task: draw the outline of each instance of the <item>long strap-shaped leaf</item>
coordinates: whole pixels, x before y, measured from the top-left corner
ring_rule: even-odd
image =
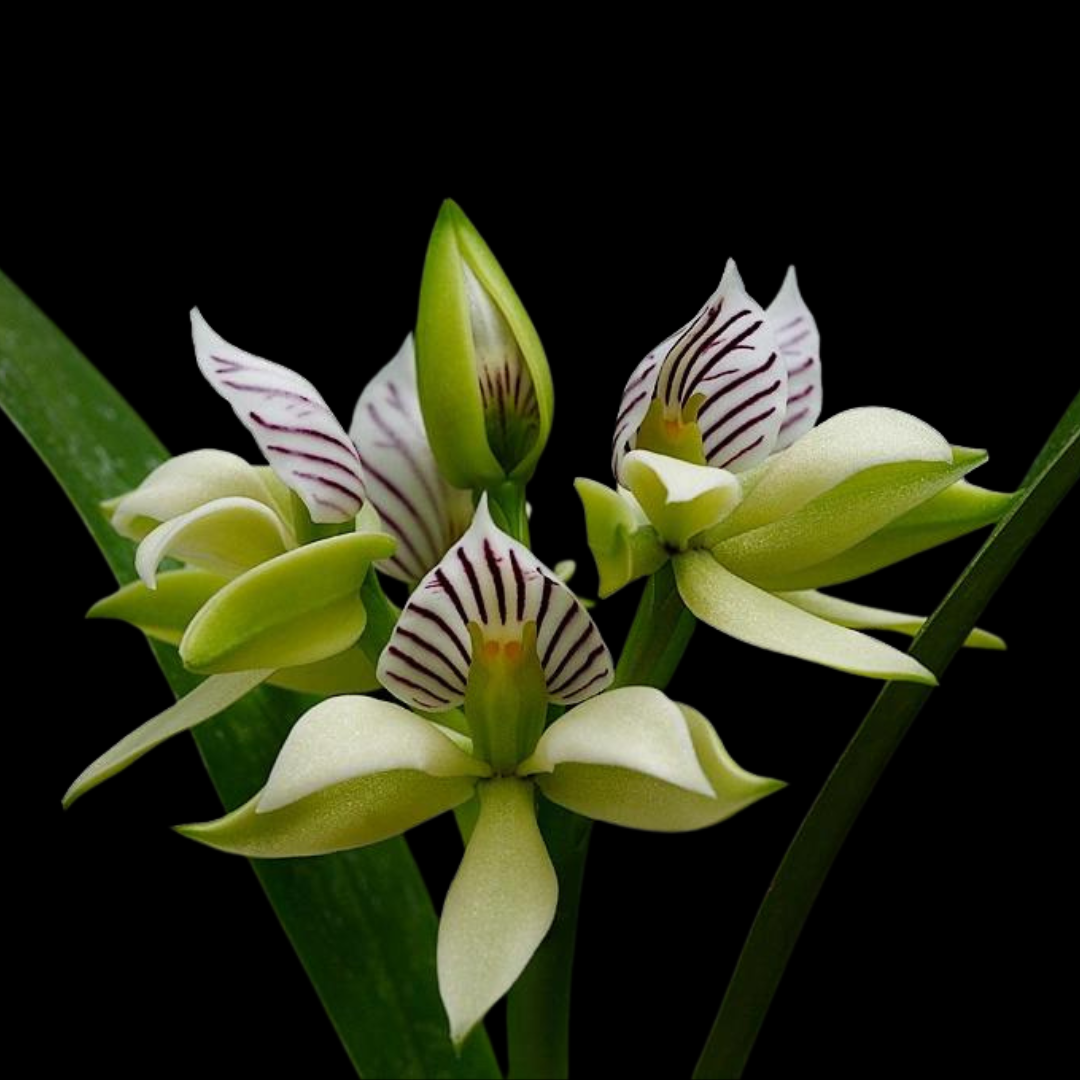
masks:
[[[885,686],[826,782],[787,851],[752,926],[693,1077],[697,1080],[740,1077],[804,924],[833,863],[869,795],[932,690],[922,684],[891,682]],[[940,676],[1021,554],[1080,476],[1080,396],[1074,400],[1033,465],[1016,500],[912,644],[911,653]]]
[[[397,839],[355,852],[319,859],[252,864],[360,1075],[376,1077],[431,1076],[488,1078],[500,1075],[484,1034],[472,1038],[459,1058],[452,1049],[436,985],[434,965],[437,916],[405,841]],[[61,483],[121,583],[133,578],[131,546],[114,533],[96,507],[102,499],[133,487],[167,455],[160,442],[110,385],[4,275],[0,273],[0,404]],[[281,691],[260,688],[231,708],[211,739],[195,734],[210,775],[226,806],[237,806],[264,782],[290,724],[300,711],[300,699]],[[193,684],[169,649],[155,650],[174,692],[183,693]]]

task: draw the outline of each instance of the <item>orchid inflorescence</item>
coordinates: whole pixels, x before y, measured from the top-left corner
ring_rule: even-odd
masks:
[[[102,505],[116,531],[136,542],[137,580],[96,604],[90,615],[122,619],[176,648],[186,668],[208,677],[195,690],[104,753],[70,786],[68,804],[163,740],[213,717],[264,681],[325,697],[296,722],[261,792],[217,821],[182,827],[180,832],[215,848],[260,858],[324,854],[379,842],[447,810],[478,806],[461,864],[442,908],[437,953],[439,984],[454,1043],[460,1043],[521,974],[553,923],[559,884],[535,817],[537,795],[589,818],[641,829],[681,832],[715,824],[783,786],[737,766],[704,715],[652,686],[628,683],[581,599],[529,549],[525,491],[550,435],[554,391],[537,332],[490,250],[458,208],[448,202],[436,223],[425,265],[416,331],[362,392],[347,431],[306,377],[231,345],[192,311],[197,366],[254,437],[268,464],[255,466],[228,452],[206,449],[183,454],[156,468],[137,488]],[[910,415],[883,408],[854,409],[817,424],[822,405],[820,335],[791,270],[769,308],[757,306],[730,262],[715,292],[692,320],[650,352],[631,374],[614,424],[612,488],[585,477],[577,481],[602,598],[640,579],[666,580],[695,618],[750,644],[864,676],[932,683],[936,676],[912,657],[860,631],[872,628],[914,633],[922,619],[840,600],[819,590],[869,573],[996,520],[1010,499],[964,480],[986,453],[950,446],[934,429]],[[380,575],[409,592],[400,610],[383,594]],[[975,630],[967,644],[1000,649],[1000,638]]]

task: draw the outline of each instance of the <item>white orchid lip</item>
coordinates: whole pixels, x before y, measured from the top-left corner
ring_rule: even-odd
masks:
[[[314,386],[296,372],[233,346],[212,329],[198,310],[191,310],[193,339],[199,368],[217,392],[228,401],[281,480],[300,497],[316,524],[343,523],[355,517],[364,503],[365,489],[358,454],[351,440]]]
[[[536,624],[536,652],[543,669],[550,701],[571,705],[605,689],[613,677],[613,661],[591,617],[574,594],[524,546],[496,528],[483,496],[477,508],[472,527],[419,584],[406,605],[378,665],[379,678],[396,696],[421,711],[442,711],[463,704],[474,650],[469,625],[478,627],[484,640],[503,643],[522,640],[527,622]]]

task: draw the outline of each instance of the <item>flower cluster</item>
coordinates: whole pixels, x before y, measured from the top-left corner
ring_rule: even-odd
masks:
[[[452,1037],[458,1044],[519,976],[550,928],[559,885],[536,820],[538,796],[584,816],[639,829],[682,832],[716,824],[782,786],[736,765],[705,716],[648,685],[623,685],[599,629],[581,601],[528,548],[524,491],[550,434],[553,399],[550,373],[536,331],[493,255],[460,210],[448,203],[436,224],[425,265],[416,333],[363,390],[347,431],[307,378],[227,343],[195,310],[191,321],[197,366],[255,439],[267,465],[254,466],[222,450],[198,450],[170,460],[104,508],[117,531],[135,541],[138,580],[95,605],[91,615],[122,619],[175,647],[188,669],[209,676],[194,691],[102,755],[70,787],[68,803],[173,734],[205,721],[264,681],[323,695],[289,734],[263,790],[220,819],[179,830],[210,847],[260,858],[318,855],[380,842],[442,812],[476,801],[479,813],[439,921],[437,968]],[[994,520],[1008,500],[962,480],[986,455],[953,447],[921,420],[886,409],[852,410],[815,427],[821,408],[819,333],[791,272],[768,310],[757,307],[730,263],[716,292],[693,320],[649,354],[628,381],[613,440],[614,489],[581,478],[588,542],[599,568],[601,597],[645,576],[671,573],[682,602],[696,617],[744,641],[862,675],[934,681],[919,662],[858,630],[915,628],[918,618],[854,605],[819,592]],[[409,589],[400,611],[383,594],[379,574]],[[969,643],[996,648],[1000,640],[978,631]]]

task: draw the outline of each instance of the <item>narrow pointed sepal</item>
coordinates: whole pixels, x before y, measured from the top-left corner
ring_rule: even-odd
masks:
[[[356,449],[315,387],[306,379],[282,365],[257,357],[228,343],[211,328],[196,308],[191,313],[193,340],[200,370],[217,392],[228,401],[239,419],[254,437],[264,455],[282,482],[302,499],[314,523],[339,523],[353,519],[364,502],[364,484]]]
[[[462,705],[474,649],[469,627],[473,623],[486,641],[522,642],[526,623],[536,623],[536,650],[545,676],[549,698],[559,704],[573,704],[606,688],[613,676],[613,661],[591,617],[571,590],[522,545],[495,527],[484,495],[469,530],[414,590],[377,665],[380,680],[391,692],[417,710],[434,712]]]
[[[812,614],[841,626],[859,630],[880,630],[893,631],[914,637],[927,621],[927,617],[913,615],[866,606],[811,590],[776,593],[781,599]],[[966,647],[991,650],[1004,650],[1007,646],[1002,638],[976,627],[969,634],[964,643]]]
[[[815,616],[736,576],[705,552],[690,551],[675,557],[674,564],[677,586],[684,603],[697,618],[726,634],[752,645],[868,677],[936,684],[936,677],[914,658],[882,642]]]
[[[372,561],[392,555],[395,541],[381,533],[350,533],[309,544],[255,567],[220,590],[194,617],[180,644],[181,659],[191,670],[206,672],[234,671],[255,667],[291,667],[320,661],[354,645],[363,631],[367,618],[358,592]]]
[[[793,265],[789,270],[777,295],[766,310],[787,374],[787,397],[783,419],[774,451],[786,449],[814,427],[822,408],[820,337],[816,322],[800,293]]]
[[[101,505],[114,529],[123,536],[140,541],[160,524],[221,498],[247,498],[263,504],[276,511],[278,503],[261,470],[236,455],[219,450],[205,449],[178,455],[154,469],[137,488]]]
[[[717,525],[736,508],[741,498],[741,487],[736,475],[725,470],[691,463],[649,451],[637,450],[627,455],[623,468],[623,480],[664,542],[681,551],[692,544],[693,538]]]
[[[781,782],[753,775],[734,763],[711,726],[697,711],[674,703],[658,690],[641,687],[617,689],[576,707],[554,722],[544,734],[533,756],[520,767],[523,774],[533,773],[542,792],[553,801],[577,813],[619,825],[654,831],[687,831],[718,823],[785,785]]]
[[[470,493],[450,486],[441,476],[426,434],[417,391],[414,347],[411,334],[393,359],[366,386],[356,406],[350,433],[360,455],[368,499],[378,512],[387,531],[399,542],[395,556],[379,564],[381,572],[413,584],[435,565],[452,543],[458,539],[470,522],[473,509]]]
[[[129,734],[84,770],[65,794],[63,802],[65,808],[92,788],[120,772],[157,745],[176,734],[190,729],[222,712],[272,675],[272,670],[253,670],[209,678],[173,705]]]
[[[324,696],[367,693],[381,689],[374,666],[358,644],[321,661],[279,670],[269,681],[271,685],[299,692]]]
[[[659,536],[636,501],[591,479],[578,478],[574,483],[585,513],[587,541],[598,571],[600,598],[606,598],[636,579],[651,575],[667,561],[669,554]]]
[[[480,813],[461,864],[445,900],[439,925],[437,964],[440,993],[449,1018],[451,1039],[459,1047],[495,1002],[511,988],[546,935],[555,916],[559,885],[536,821],[533,784],[513,777],[480,783]]]
[[[152,638],[173,645],[178,645],[190,621],[205,603],[228,582],[226,578],[197,568],[164,572],[158,576],[156,589],[152,590],[140,581],[132,582],[94,604],[87,614],[88,618],[116,619],[133,625]]]
[[[136,553],[135,566],[143,582],[152,590],[156,588],[157,568],[163,559],[170,557],[223,576],[232,577],[281,554],[293,546],[293,539],[278,514],[263,503],[244,497],[228,497],[212,501],[162,523],[150,532],[140,543]]]

